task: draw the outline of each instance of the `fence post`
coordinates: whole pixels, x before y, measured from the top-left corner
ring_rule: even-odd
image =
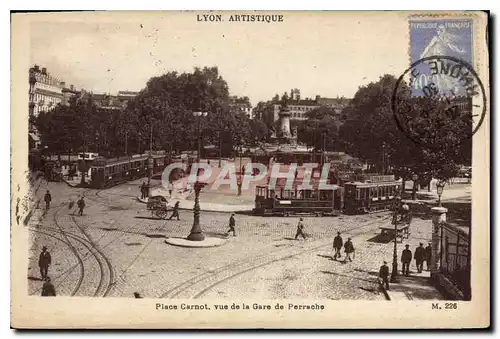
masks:
[[[442,229],[442,225],[446,220],[446,214],[448,210],[443,207],[434,207],[431,209],[432,215],[432,258],[430,267],[431,271],[431,280],[435,279],[437,274],[440,269],[440,264],[442,252],[441,240],[440,231]]]

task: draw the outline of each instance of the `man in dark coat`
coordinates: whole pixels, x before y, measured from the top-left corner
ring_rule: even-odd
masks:
[[[306,238],[306,237],[303,231],[304,231],[303,218],[300,218],[298,223],[297,225],[297,229],[295,237],[295,240],[297,240],[300,234],[305,240]]]
[[[145,199],[147,196],[147,192],[146,194],[147,190],[146,184],[144,181],[141,187],[141,199]]]
[[[343,244],[343,240],[339,231],[334,239],[333,243],[333,247],[335,251],[334,258],[335,261],[336,259],[341,257],[341,251]]]
[[[39,259],[39,263],[38,263],[40,271],[41,277],[44,280],[47,276],[49,267],[51,264],[51,256],[49,252],[47,251],[47,247],[43,245],[42,251],[40,254]]]
[[[85,206],[85,203],[83,195],[79,201],[78,199],[77,205],[79,209],[78,215],[81,216],[83,215],[83,210]]]
[[[425,249],[425,260],[426,262],[427,270],[430,270],[432,257],[432,248],[431,243],[428,243],[428,245]]]
[[[385,285],[386,290],[389,290],[389,279],[388,281],[389,273],[389,269],[385,260],[380,268],[379,273],[380,280],[381,278],[382,285]]]
[[[46,280],[43,285],[42,288],[41,296],[56,296],[56,293],[54,285],[51,282],[51,281],[50,277],[47,277]]]
[[[402,263],[402,273],[406,275],[407,277],[409,274],[409,266],[411,262],[412,258],[412,253],[410,249],[409,250],[409,245],[405,245],[406,249],[402,251],[401,261]]]
[[[423,262],[425,259],[425,248],[423,247],[423,243],[421,243],[420,242],[419,247],[417,247],[414,254],[414,258],[416,262],[416,265],[418,273],[421,273],[423,269]]]
[[[175,217],[177,217],[177,220],[180,220],[179,213],[179,201],[177,201],[174,206],[173,209],[173,210],[172,214],[168,220],[170,220]]]
[[[344,245],[344,250],[346,254],[344,261],[345,262],[346,262],[348,258],[350,262],[351,260],[352,262],[351,253],[352,255],[355,251],[351,238],[348,238],[348,239]]]
[[[51,195],[48,189],[44,197],[44,200],[46,204],[46,209],[48,210],[50,207],[51,197]]]
[[[234,213],[232,213],[229,220],[229,229],[226,233],[228,236],[230,232],[233,232],[233,236],[237,236],[235,234],[235,222]]]

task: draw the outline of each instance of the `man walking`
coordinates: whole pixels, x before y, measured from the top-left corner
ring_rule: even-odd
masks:
[[[388,281],[389,273],[389,269],[385,260],[380,268],[379,273],[379,278],[380,276],[382,286],[386,285],[385,286],[385,290],[389,290],[389,279]]]
[[[230,232],[233,232],[233,236],[237,236],[235,234],[235,222],[234,213],[232,213],[229,220],[229,229],[226,233],[228,236]]]
[[[43,285],[42,288],[41,296],[56,296],[56,293],[54,285],[51,282],[50,276],[45,279],[46,280]]]
[[[418,273],[422,273],[423,267],[423,262],[425,258],[425,248],[423,247],[423,243],[421,243],[420,242],[419,247],[417,247],[414,254],[414,258],[416,262],[416,265]]]
[[[401,261],[402,263],[402,273],[407,276],[409,275],[409,268],[412,258],[412,254],[411,250],[409,250],[409,244],[405,245],[406,249],[402,251]]]
[[[348,258],[350,262],[352,262],[351,253],[352,255],[355,251],[351,238],[348,238],[348,239],[344,245],[344,250],[346,254],[344,261],[345,262],[346,262]]]
[[[431,243],[428,243],[428,245],[425,249],[425,258],[427,270],[429,271],[431,266],[432,254],[432,248]]]
[[[46,204],[46,209],[47,211],[50,207],[51,197],[51,195],[48,189],[44,197],[44,200]]]
[[[179,201],[177,201],[174,206],[173,209],[173,210],[172,214],[168,220],[170,220],[175,217],[178,219],[176,220],[180,220],[179,213]]]
[[[43,245],[42,251],[40,254],[39,259],[39,263],[38,263],[40,271],[41,277],[43,279],[47,278],[49,266],[51,265],[51,256],[49,252],[47,251],[47,247]]]
[[[306,237],[303,231],[304,231],[303,218],[301,217],[297,225],[297,229],[295,237],[295,241],[296,239],[297,241],[300,234],[303,238],[304,239],[306,239]]]
[[[78,215],[81,216],[83,216],[83,212],[85,205],[84,197],[82,196],[80,200],[78,200],[77,205],[79,209]]]
[[[343,244],[343,240],[339,231],[334,239],[333,243],[333,247],[335,251],[334,258],[334,260],[337,260],[337,258],[341,258],[341,251]]]

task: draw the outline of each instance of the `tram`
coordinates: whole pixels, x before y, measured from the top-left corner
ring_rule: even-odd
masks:
[[[323,190],[316,188],[304,190],[296,188],[288,189],[282,186],[271,189],[266,186],[256,186],[256,193],[254,215],[276,215],[287,216],[297,214],[312,214],[316,216],[330,215],[334,215],[341,207],[340,201],[338,197],[340,190]]]
[[[395,181],[393,175],[384,175],[380,176],[376,175],[368,176],[366,181],[353,181],[344,183],[343,187],[344,191],[344,203],[343,210],[346,214],[369,213],[371,212],[390,209],[396,197],[400,194],[401,184],[399,181]]]
[[[123,157],[107,159],[103,157],[97,157],[93,162],[91,168],[91,174],[90,187],[97,188],[106,188],[125,182],[147,176],[148,172],[148,162],[149,154],[140,154],[142,155],[125,156]],[[167,164],[169,157],[163,152],[156,152],[151,155],[153,161],[152,176],[157,175],[161,173]]]

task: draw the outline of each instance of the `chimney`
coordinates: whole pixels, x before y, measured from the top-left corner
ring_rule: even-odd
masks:
[[[39,66],[38,65],[34,65],[34,70],[35,72],[39,72]]]
[[[74,90],[74,86],[72,83],[70,86],[71,91],[72,90]]]
[[[60,81],[60,85],[62,88],[66,88],[66,84],[63,80],[61,83]]]
[[[47,70],[44,66],[44,69],[43,67],[41,73],[45,75],[47,74]]]

